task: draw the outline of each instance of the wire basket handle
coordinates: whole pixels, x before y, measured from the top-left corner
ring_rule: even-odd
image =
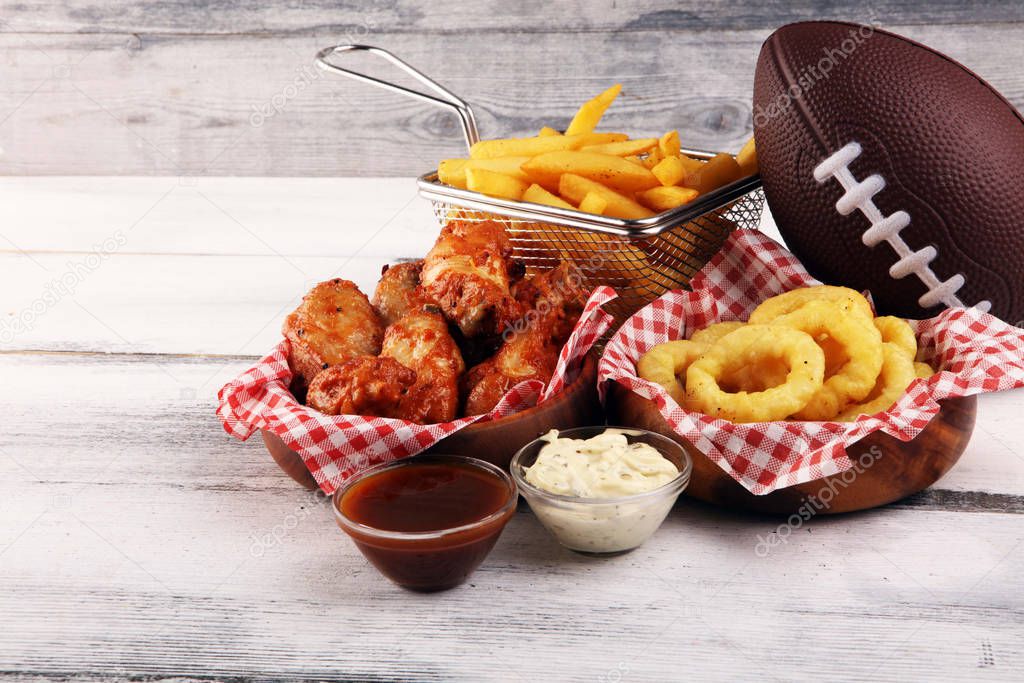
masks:
[[[404,94],[410,97],[452,110],[459,116],[468,148],[479,141],[478,129],[471,107],[459,97],[391,53],[384,49],[372,46],[351,44],[344,44],[323,49],[318,52],[315,59],[316,65],[324,71],[342,74],[352,79],[371,84],[384,89]],[[436,96],[415,90],[338,66],[328,61],[328,57],[349,52],[367,52],[390,62],[434,92]]]

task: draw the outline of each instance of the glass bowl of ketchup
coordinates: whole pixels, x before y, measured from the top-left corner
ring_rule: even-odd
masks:
[[[435,591],[448,589],[463,583],[487,556],[515,511],[518,498],[516,484],[506,472],[485,461],[461,456],[425,455],[411,457],[368,469],[352,478],[334,494],[333,503],[337,523],[353,540],[361,552],[382,574],[400,586],[416,591]]]

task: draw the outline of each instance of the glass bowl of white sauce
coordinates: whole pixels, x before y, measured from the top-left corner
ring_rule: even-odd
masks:
[[[593,554],[622,553],[639,547],[657,530],[690,480],[693,460],[678,443],[660,434],[640,429],[599,426],[550,432],[523,447],[513,458],[510,469],[519,490],[541,522],[563,546],[578,552]]]

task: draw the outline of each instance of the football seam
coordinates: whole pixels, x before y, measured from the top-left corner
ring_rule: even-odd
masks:
[[[783,57],[783,50],[776,31],[765,44],[773,66],[780,79],[786,85],[787,91],[798,81],[789,64],[789,59]],[[789,99],[797,114],[810,129],[812,134],[812,138],[821,148],[826,153],[828,149],[826,142],[827,138],[815,117],[811,113],[804,97],[795,97]]]
[[[845,193],[836,201],[835,208],[840,215],[846,216],[858,209],[868,220],[870,225],[862,234],[862,242],[870,248],[884,241],[894,250],[899,258],[889,269],[890,278],[901,279],[913,274],[926,286],[926,292],[917,301],[924,310],[942,304],[950,308],[966,306],[957,295],[967,279],[959,273],[945,281],[940,280],[929,264],[938,257],[938,250],[932,245],[915,251],[904,240],[900,233],[911,223],[911,214],[901,209],[885,217],[872,198],[886,187],[885,177],[876,173],[859,182],[849,168],[850,164],[862,154],[862,146],[855,141],[847,144],[821,162],[813,171],[814,178],[820,185],[833,178],[843,187]],[[990,301],[984,300],[974,305],[983,312],[988,312],[992,305]]]

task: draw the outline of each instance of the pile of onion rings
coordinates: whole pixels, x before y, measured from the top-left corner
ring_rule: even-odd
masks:
[[[658,384],[683,408],[734,422],[761,422],[786,420],[847,421],[889,410],[916,378],[928,378],[935,372],[928,364],[917,361],[918,343],[912,328],[904,319],[888,316],[876,318],[869,302],[860,293],[844,287],[820,286],[796,289],[764,301],[751,314],[748,322],[719,322],[694,332],[689,339],[656,345],[638,360],[638,376]]]

